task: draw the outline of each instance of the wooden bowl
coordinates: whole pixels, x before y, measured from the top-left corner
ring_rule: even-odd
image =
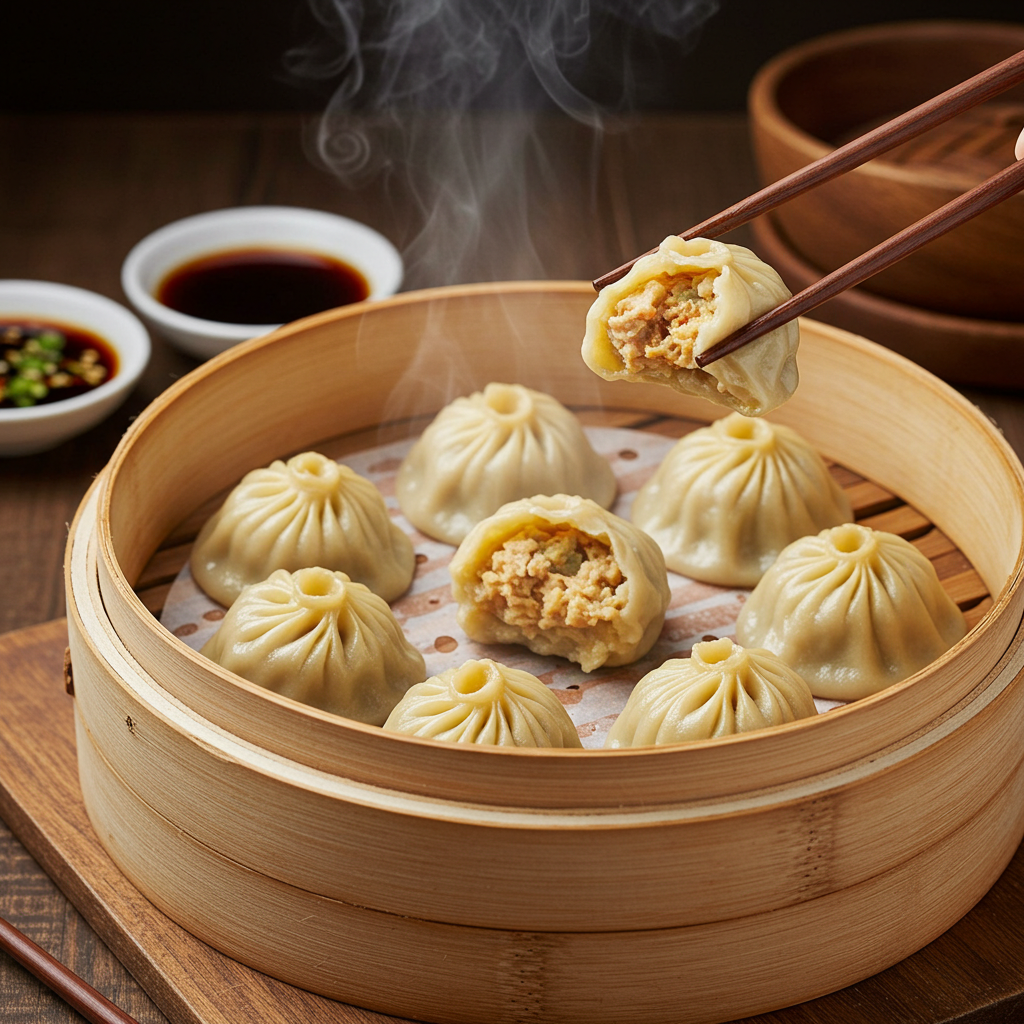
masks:
[[[883,122],[1024,49],[1024,25],[956,21],[889,24],[835,33],[786,50],[763,67],[752,82],[748,99],[753,143],[762,183],[771,183]],[[1024,121],[1024,86],[1019,86],[884,155],[787,203],[775,213],[776,220],[801,257],[821,271],[833,270],[1012,163],[1014,143]],[[1024,321],[1024,195],[1018,195],[933,242],[862,284],[862,289],[914,306],[956,315],[1007,321]]]
[[[314,317],[222,354],[173,386],[136,420],[75,519],[68,554],[68,605],[82,789],[100,840],[131,881],[184,928],[244,963],[321,994],[396,1014],[437,1021],[722,1021],[806,1000],[875,973],[924,945],[962,916],[1000,875],[1024,833],[1024,773],[1018,736],[1024,723],[1024,471],[1001,436],[978,410],[924,370],[876,345],[812,321],[803,323],[800,389],[775,418],[796,427],[827,456],[901,495],[962,550],[991,595],[968,636],[926,669],[874,696],[814,719],[719,741],[622,751],[470,749],[390,734],[295,703],[246,682],[196,654],[158,624],[132,587],[158,548],[188,514],[256,464],[388,421],[391,430],[490,380],[514,380],[547,390],[568,404],[710,420],[725,411],[663,388],[604,382],[585,369],[577,350],[592,292],[586,283],[526,283],[436,289]]]
[[[946,380],[961,385],[1024,390],[1024,323],[1004,322],[951,315],[908,305],[853,287],[813,310],[815,318],[873,340],[903,355]],[[824,274],[803,260],[768,214],[751,223],[757,254],[779,272],[789,288],[795,293],[818,281]]]

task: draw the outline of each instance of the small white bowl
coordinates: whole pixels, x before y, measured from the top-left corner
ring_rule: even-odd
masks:
[[[123,306],[103,296],[80,288],[52,282],[31,280],[0,280],[0,320],[25,320],[86,329],[107,341],[116,354],[118,366],[111,378],[88,392],[50,403],[22,408],[0,408],[0,456],[28,455],[48,450],[96,425],[122,404],[141,376],[150,358],[150,340],[144,325]]]
[[[154,298],[157,288],[169,273],[192,260],[222,251],[248,247],[306,249],[339,259],[360,271],[368,282],[370,301],[394,294],[402,283],[403,267],[399,252],[385,237],[369,227],[351,219],[316,210],[281,206],[253,206],[224,209],[191,216],[164,226],[141,240],[129,253],[122,267],[122,286],[131,304],[152,330],[192,356],[204,360],[241,341],[267,333],[281,324],[256,325],[227,323],[198,318],[171,309]]]

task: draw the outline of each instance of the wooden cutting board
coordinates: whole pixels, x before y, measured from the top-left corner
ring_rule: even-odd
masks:
[[[193,938],[157,910],[128,882],[103,851],[87,818],[78,784],[72,699],[65,692],[61,669],[67,639],[66,622],[59,620],[0,636],[0,815],[171,1021],[180,1024],[381,1024],[398,1019],[339,1003],[289,986],[241,965]],[[969,1024],[1024,1019],[1024,846],[989,894],[949,932],[904,962],[860,984],[790,1009],[748,1018],[748,1024],[870,1024],[879,1020]]]

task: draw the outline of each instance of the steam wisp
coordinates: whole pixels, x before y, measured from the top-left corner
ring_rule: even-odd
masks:
[[[352,0],[309,0],[323,35],[288,56],[290,69],[300,75],[338,82],[319,124],[315,142],[318,157],[347,187],[358,188],[378,178],[409,217],[405,237],[398,240],[407,264],[406,288],[485,280],[546,277],[545,269],[531,242],[528,229],[531,189],[548,171],[548,157],[534,128],[538,113],[558,111],[592,128],[596,142],[605,112],[627,110],[652,82],[649,68],[637,67],[636,43],[657,36],[677,41],[681,59],[702,25],[717,10],[717,0]]]

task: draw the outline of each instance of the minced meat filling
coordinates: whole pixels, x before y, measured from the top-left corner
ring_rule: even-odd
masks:
[[[532,529],[517,534],[492,554],[489,568],[481,572],[479,598],[498,618],[529,633],[561,626],[586,627],[614,619],[626,604],[625,579],[607,544],[569,527],[547,531]]]
[[[669,278],[665,276],[648,281],[642,291],[631,294],[618,302],[607,323],[607,335],[623,360],[626,371],[652,370],[666,375],[680,368],[695,368],[693,349],[699,327],[714,315],[716,303],[713,288],[717,273],[710,271],[704,274]]]

